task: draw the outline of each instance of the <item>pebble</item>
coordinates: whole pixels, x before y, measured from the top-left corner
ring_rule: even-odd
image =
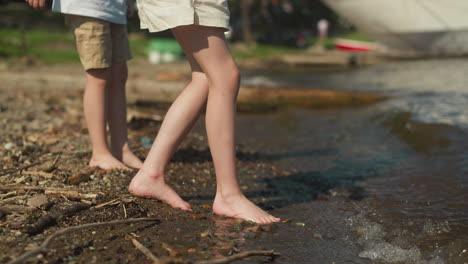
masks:
[[[13,234],[16,236],[21,236],[22,234],[22,232],[21,231],[17,231]]]
[[[4,144],[4,148],[8,150],[13,148],[14,146],[15,148],[15,144],[13,143],[9,142]]]
[[[312,236],[315,238],[317,238],[323,240],[323,238],[321,234],[318,234],[316,233]]]
[[[252,239],[256,237],[256,234],[252,232],[247,232],[244,234],[244,238],[248,239]]]

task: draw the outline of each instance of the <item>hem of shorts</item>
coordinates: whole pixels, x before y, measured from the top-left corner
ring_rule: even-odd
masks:
[[[114,64],[118,64],[126,62],[134,58],[131,56],[127,58],[126,59],[113,61],[110,63],[99,63],[93,64],[86,66],[83,64],[82,64],[84,69],[86,70],[95,69],[102,69],[111,67]]]
[[[102,12],[100,12],[97,16],[96,14],[92,16],[89,15],[89,10],[83,10],[77,9],[79,10],[54,10],[54,12],[63,13],[61,14],[67,15],[71,15],[87,17],[103,20],[110,23],[126,25],[128,21],[125,15],[123,18],[117,18],[109,14]]]
[[[194,25],[210,27],[215,27],[224,29],[225,32],[229,31],[229,25],[219,25],[223,23],[216,22],[218,21],[213,21],[213,23],[208,23],[208,22],[201,24],[199,23],[197,24],[192,21],[190,22],[185,22],[177,23],[171,26],[167,26],[158,28],[151,27],[146,25],[141,25],[140,28],[143,29],[147,29],[150,33],[154,33],[163,31],[169,29],[175,28],[181,26]]]
[[[112,64],[107,63],[103,63],[101,64],[95,64],[89,65],[87,66],[83,65],[84,70],[98,69],[102,69],[109,68]]]
[[[223,28],[225,32],[229,31],[230,29],[228,19],[216,19],[205,17],[199,17],[199,21],[198,25],[203,26],[214,27]]]

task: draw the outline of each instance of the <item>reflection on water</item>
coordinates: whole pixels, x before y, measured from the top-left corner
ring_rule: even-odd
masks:
[[[375,209],[372,220],[384,225],[376,228],[383,231],[375,237],[376,246],[384,237],[394,244],[380,244],[374,248],[367,248],[366,254],[375,254],[387,250],[411,255],[412,261],[432,259],[436,264],[441,259],[454,263],[466,263],[468,259],[468,93],[466,87],[468,81],[468,58],[455,59],[427,60],[385,64],[345,71],[277,73],[264,72],[260,74],[267,86],[314,87],[351,91],[377,91],[392,96],[392,99],[362,109],[310,111],[302,110],[293,110],[254,116],[242,116],[239,120],[239,142],[246,144],[263,145],[262,156],[294,172],[284,177],[269,180],[268,184],[274,190],[273,194],[282,198],[275,203],[280,206],[283,213],[289,218],[306,217],[314,212],[287,210],[305,202],[312,206],[317,195],[327,192],[329,188],[344,187],[350,190],[353,199],[363,199]],[[415,245],[419,248],[414,251],[405,251]],[[259,78],[245,79],[246,84]],[[354,223],[366,221],[354,219]]]

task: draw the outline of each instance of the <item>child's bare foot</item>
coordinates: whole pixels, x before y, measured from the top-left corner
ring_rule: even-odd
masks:
[[[165,182],[163,177],[152,177],[140,170],[134,177],[131,182],[129,186],[129,190],[133,195],[141,197],[152,198],[160,200],[170,205],[175,208],[179,208],[186,211],[191,211],[190,205],[186,202],[169,186]]]
[[[141,160],[130,150],[129,149],[127,150],[124,149],[122,153],[122,160],[124,164],[128,166],[134,168],[139,169],[141,168],[143,164]]]
[[[90,161],[89,164],[90,167],[98,167],[102,169],[108,170],[111,169],[115,169],[130,170],[129,168],[110,154],[109,155],[99,156],[93,156]]]
[[[253,203],[247,199],[244,195],[240,194],[238,195],[224,198],[220,195],[216,195],[213,206],[213,211],[215,214],[222,215],[230,217],[243,219],[248,221],[252,221],[259,224],[267,224],[280,221],[280,219],[273,216],[261,209]]]

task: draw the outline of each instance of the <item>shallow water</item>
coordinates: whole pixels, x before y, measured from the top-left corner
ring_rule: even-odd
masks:
[[[278,209],[274,212],[280,217],[307,220],[309,215],[316,213],[306,209],[320,193],[326,193],[331,188],[345,187],[350,191],[352,199],[361,199],[370,206],[369,220],[383,226],[380,234],[373,237],[373,243],[363,242],[362,256],[396,255],[386,261],[395,262],[404,254],[409,255],[402,262],[423,263],[428,260],[434,263],[468,263],[468,90],[465,86],[468,82],[468,74],[463,74],[463,69],[468,69],[468,60],[452,59],[408,62],[388,65],[380,65],[343,72],[317,74],[304,72],[280,75],[267,73],[255,78],[266,80],[273,86],[277,84],[284,87],[290,78],[291,86],[316,87],[350,90],[378,91],[391,95],[393,99],[371,106],[358,109],[317,111],[300,109],[287,109],[269,114],[240,116],[238,122],[239,144],[262,146],[261,155],[285,168],[294,170],[289,176],[274,180],[269,183],[276,192]],[[306,263],[315,253],[311,247],[303,247],[303,252],[296,247],[283,245],[283,250],[295,256],[294,263]],[[279,235],[295,236],[294,231],[283,230]],[[349,219],[353,223],[359,220]]]

